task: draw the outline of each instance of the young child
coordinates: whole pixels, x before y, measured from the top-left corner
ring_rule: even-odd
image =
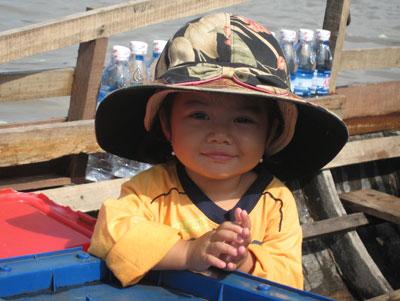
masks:
[[[245,18],[224,13],[218,13],[200,18],[186,24],[171,38],[160,57],[156,70],[156,81],[146,85],[128,87],[109,94],[99,106],[96,117],[96,133],[99,144],[104,150],[126,158],[156,164],[152,168],[139,174],[123,185],[120,199],[106,199],[100,211],[89,252],[104,259],[111,270],[124,286],[137,283],[150,269],[188,269],[200,272],[215,267],[229,271],[238,270],[297,288],[303,289],[302,260],[302,234],[294,198],[286,186],[272,174],[284,179],[316,171],[332,159],[347,141],[347,129],[343,122],[333,114],[290,93],[289,75],[279,44],[265,27]]]

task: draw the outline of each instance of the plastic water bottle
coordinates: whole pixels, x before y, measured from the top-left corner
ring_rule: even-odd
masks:
[[[142,84],[148,82],[149,82],[149,78],[144,59],[146,55],[147,51],[147,43],[139,41],[130,41],[130,50],[132,54],[131,56],[134,55],[134,59],[129,62],[129,67],[130,85]]]
[[[328,95],[330,81],[332,62],[332,55],[331,51],[329,47],[329,41],[331,32],[327,30],[319,29],[316,32],[316,43],[314,48],[316,64],[316,71],[314,75],[314,86],[315,96],[321,96]]]
[[[296,39],[296,32],[291,30],[282,29],[280,33],[280,37],[281,47],[283,51],[288,69],[290,73],[290,77],[292,93],[294,91],[296,75],[298,68],[298,60],[296,52],[294,48],[294,43]]]
[[[146,67],[148,71],[150,80],[154,80],[155,78],[155,68],[159,57],[165,46],[167,42],[168,41],[162,40],[154,40],[153,43],[153,53],[151,57],[146,63]]]
[[[115,45],[112,50],[112,54],[110,63],[106,66],[103,72],[98,98],[98,105],[104,99],[106,95],[115,90],[121,88],[128,86],[130,81],[129,78],[128,65],[128,61],[130,54],[129,48],[123,46]]]
[[[312,30],[304,29],[299,29],[299,38],[300,42],[299,47],[297,51],[298,62],[298,69],[296,75],[296,80],[294,88],[294,93],[300,96],[305,97],[310,97],[313,85],[313,81],[315,66],[315,56],[312,47],[313,36],[314,34]]]

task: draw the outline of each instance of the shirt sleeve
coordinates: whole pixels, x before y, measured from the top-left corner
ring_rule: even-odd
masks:
[[[102,205],[91,241],[91,245],[88,251],[94,255],[102,258],[113,273],[121,282],[123,286],[131,285],[137,283],[150,269],[156,265],[181,238],[179,231],[171,227],[157,222],[155,216],[150,200],[143,200],[139,198],[138,194],[132,193],[117,199],[107,199]]]
[[[270,195],[273,199],[274,203],[273,209],[268,214],[268,225],[265,233],[263,242],[260,244],[249,244],[249,250],[255,256],[256,260],[253,275],[299,289],[303,289],[302,254],[302,231],[300,226],[296,204],[292,193],[284,186],[283,188],[273,189]]]

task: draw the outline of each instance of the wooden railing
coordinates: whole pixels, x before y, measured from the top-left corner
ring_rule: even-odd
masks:
[[[243,0],[176,0],[172,1],[156,0],[132,2],[99,8],[57,19],[7,31],[0,33],[0,64],[44,52],[80,43],[76,68],[8,73],[0,74],[0,102],[26,100],[71,95],[70,106],[67,118],[0,125],[0,187],[9,186],[20,189],[31,189],[49,186],[83,182],[87,155],[101,150],[97,144],[94,134],[93,123],[98,90],[107,49],[107,36],[156,23],[201,13],[247,1]],[[326,107],[344,119],[352,135],[400,128],[400,80],[385,83],[344,87],[330,86],[332,95],[312,100]],[[376,49],[342,50],[350,4],[350,0],[328,0],[323,27],[332,31],[331,43],[334,48],[334,58],[331,83],[335,85],[338,72],[344,70],[395,67],[400,66],[400,47]],[[358,159],[354,157],[354,147],[348,144],[338,158],[343,163],[344,158]],[[386,152],[388,156],[396,156],[398,151],[398,141],[392,138],[390,143],[395,149],[391,152]],[[60,158],[72,155],[69,159],[61,164],[55,162]],[[41,174],[40,181],[34,181],[32,175]],[[49,174],[44,181],[40,169]],[[55,166],[56,172],[47,172],[53,168],[47,164]],[[26,167],[30,164],[39,164],[35,167]],[[337,166],[334,160],[329,166]],[[22,172],[15,171],[18,166]],[[359,142],[368,146],[368,142]]]

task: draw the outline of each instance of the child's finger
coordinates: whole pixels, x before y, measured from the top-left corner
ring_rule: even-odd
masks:
[[[240,233],[237,233],[228,229],[220,229],[216,231],[215,231],[211,238],[209,239],[213,242],[220,242],[239,243],[239,244],[243,243],[244,239],[241,230]]]
[[[241,225],[242,221],[241,214],[243,210],[240,208],[236,208],[235,213],[235,222],[240,225]]]
[[[241,213],[241,218],[242,222],[241,226],[244,228],[252,229],[251,228],[251,221],[249,216],[246,210],[242,210]]]

